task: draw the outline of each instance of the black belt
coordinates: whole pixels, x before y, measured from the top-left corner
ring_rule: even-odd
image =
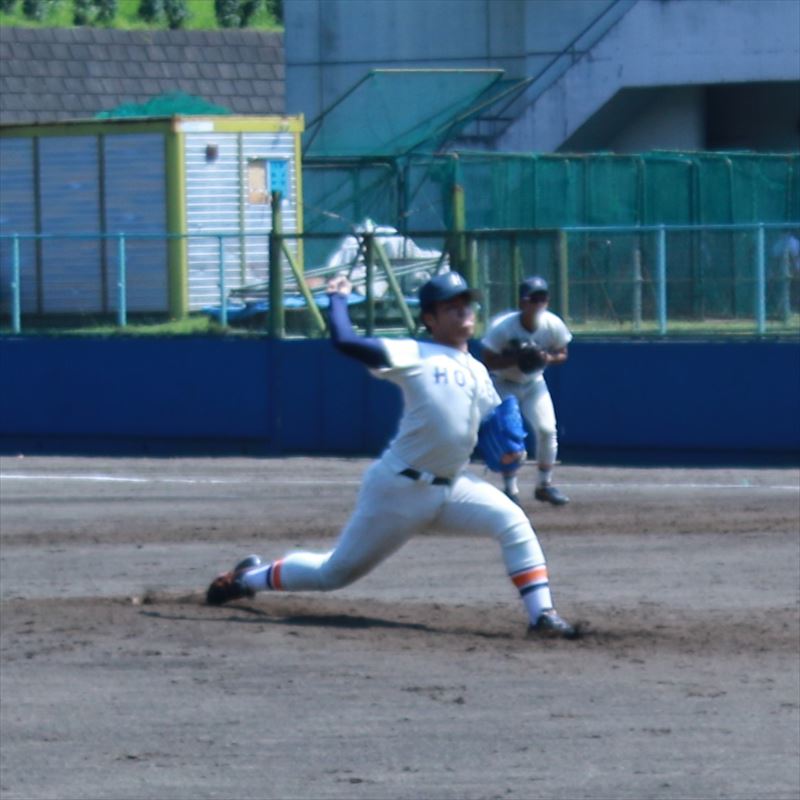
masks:
[[[407,468],[398,473],[415,481],[422,478],[422,473],[412,468]],[[434,477],[430,484],[437,485],[450,486],[452,483],[452,479],[441,477]]]

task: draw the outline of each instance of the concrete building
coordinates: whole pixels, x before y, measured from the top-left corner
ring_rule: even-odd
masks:
[[[653,149],[741,149],[792,151],[800,150],[800,0],[428,0],[284,0],[287,113],[304,113],[309,122],[335,102],[373,68],[451,68],[500,67],[509,78],[530,78],[530,85],[514,102],[471,125],[459,145],[507,151],[560,151],[611,150],[624,153]]]

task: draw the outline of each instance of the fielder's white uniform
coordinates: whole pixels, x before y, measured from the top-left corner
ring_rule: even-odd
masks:
[[[556,462],[557,450],[557,431],[554,407],[544,376],[544,368],[526,375],[515,365],[509,367],[491,371],[495,386],[501,398],[513,395],[517,398],[523,416],[534,432],[536,444],[536,459],[540,465],[552,466]],[[537,329],[531,333],[521,323],[521,312],[512,312],[501,315],[493,320],[482,342],[483,346],[499,354],[511,346],[515,340],[521,343],[530,342],[548,352],[564,349],[573,338],[566,324],[556,314],[544,309],[537,318]]]
[[[544,609],[552,608],[545,558],[526,514],[494,486],[466,471],[481,421],[501,402],[484,365],[466,352],[432,342],[380,339],[389,366],[371,370],[375,376],[397,383],[404,395],[404,411],[397,434],[381,457],[366,472],[354,512],[333,550],[326,553],[294,552],[266,567],[248,572],[244,578],[251,588],[281,590],[333,590],[358,579],[403,545],[412,535],[429,527],[461,533],[489,533],[499,541],[507,570],[520,592],[533,622]],[[410,468],[422,475],[414,480],[400,473]]]

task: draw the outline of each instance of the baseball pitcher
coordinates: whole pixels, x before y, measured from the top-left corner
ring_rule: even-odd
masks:
[[[417,533],[429,527],[452,531],[490,534],[499,542],[506,570],[520,594],[534,635],[573,638],[577,631],[554,610],[545,558],[526,514],[497,488],[465,470],[477,442],[491,468],[508,470],[524,456],[524,431],[516,400],[502,403],[483,364],[469,354],[467,346],[475,325],[474,294],[460,274],[451,271],[429,280],[419,291],[422,320],[432,340],[368,338],[356,334],[348,317],[347,298],[352,286],[345,277],[329,282],[331,336],[336,349],[366,365],[376,377],[397,383],[404,396],[404,409],[397,434],[380,458],[366,472],[353,513],[332,550],[322,553],[294,552],[266,564],[252,555],[215,579],[207,590],[207,603],[217,605],[262,591],[327,591],[343,587],[368,573]]]

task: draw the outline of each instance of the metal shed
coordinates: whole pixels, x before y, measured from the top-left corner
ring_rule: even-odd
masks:
[[[80,120],[54,123],[1,125],[0,130],[0,255],[0,305],[8,307],[13,242],[7,236],[18,234],[22,312],[42,315],[72,313],[106,313],[116,310],[121,236],[124,240],[125,278],[128,311],[166,313],[178,319],[219,299],[221,249],[228,289],[268,278],[268,235],[272,226],[271,194],[281,191],[283,232],[290,234],[303,232],[300,138],[304,125],[302,116],[239,117],[210,115],[131,119]]]

